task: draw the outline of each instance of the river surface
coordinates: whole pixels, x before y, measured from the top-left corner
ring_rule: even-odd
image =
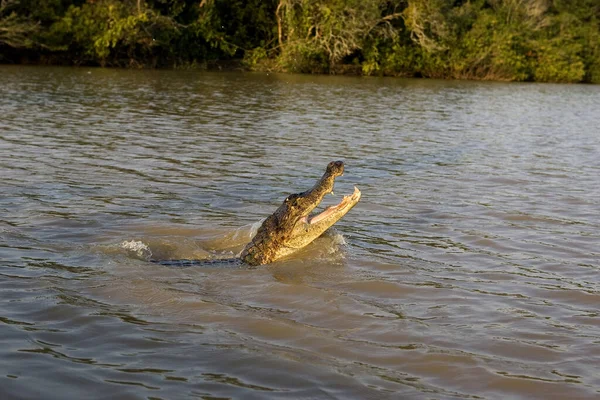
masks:
[[[600,393],[600,86],[492,83],[179,71],[142,71],[3,66],[0,70],[0,395],[1,399],[599,399]],[[237,255],[265,217],[274,211],[288,194],[308,190],[323,173],[328,161],[345,160],[346,170],[324,205],[335,204],[356,185],[362,192],[362,200],[328,233],[292,257],[257,269],[219,261],[188,269],[148,263],[149,258],[218,259]]]

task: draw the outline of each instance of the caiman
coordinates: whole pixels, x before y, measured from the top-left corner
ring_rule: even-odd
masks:
[[[355,187],[352,194],[344,197],[339,204],[329,207],[319,214],[313,215],[312,211],[319,205],[326,194],[333,193],[334,181],[338,177],[344,174],[344,163],[340,161],[333,161],[328,164],[324,174],[311,189],[304,192],[290,195],[286,198],[278,209],[264,221],[253,238],[245,247],[241,253],[238,260],[252,266],[268,264],[295,252],[311,243],[346,214],[351,209],[357,204],[361,196],[360,190]],[[166,265],[186,265],[201,264],[202,260],[164,260],[156,262]]]

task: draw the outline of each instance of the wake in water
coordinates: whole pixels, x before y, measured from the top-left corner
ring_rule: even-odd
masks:
[[[128,257],[149,262],[158,261],[163,264],[162,260],[187,260],[216,262],[232,260],[238,258],[244,246],[255,234],[262,221],[218,235],[207,237],[206,232],[193,232],[182,231],[177,235],[170,234],[159,235],[164,228],[145,228],[146,233],[142,238],[124,240],[116,246],[120,253],[124,251]],[[334,229],[329,229],[318,239],[313,244],[298,252],[294,258],[323,259],[332,259],[341,256],[340,247],[347,245],[343,235]]]
[[[150,261],[152,258],[152,252],[147,244],[137,240],[132,240],[128,241],[123,241],[120,246],[127,251],[131,253],[131,255],[143,260]]]

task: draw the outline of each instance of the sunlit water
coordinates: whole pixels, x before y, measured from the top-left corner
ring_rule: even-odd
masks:
[[[2,399],[118,399],[227,399],[592,399],[600,397],[600,86],[512,84],[201,72],[0,67],[0,389]],[[226,262],[191,268],[167,267],[147,262],[148,257],[212,259],[236,256],[264,218],[289,194],[309,189],[331,160],[345,160],[347,171],[325,203],[333,204],[358,185],[364,197],[328,234],[291,258],[263,267],[249,268]]]

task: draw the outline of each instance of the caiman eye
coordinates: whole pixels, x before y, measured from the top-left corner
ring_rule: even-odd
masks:
[[[292,194],[287,197],[284,202],[289,205],[289,204],[293,203],[297,200],[298,196],[297,194]]]

